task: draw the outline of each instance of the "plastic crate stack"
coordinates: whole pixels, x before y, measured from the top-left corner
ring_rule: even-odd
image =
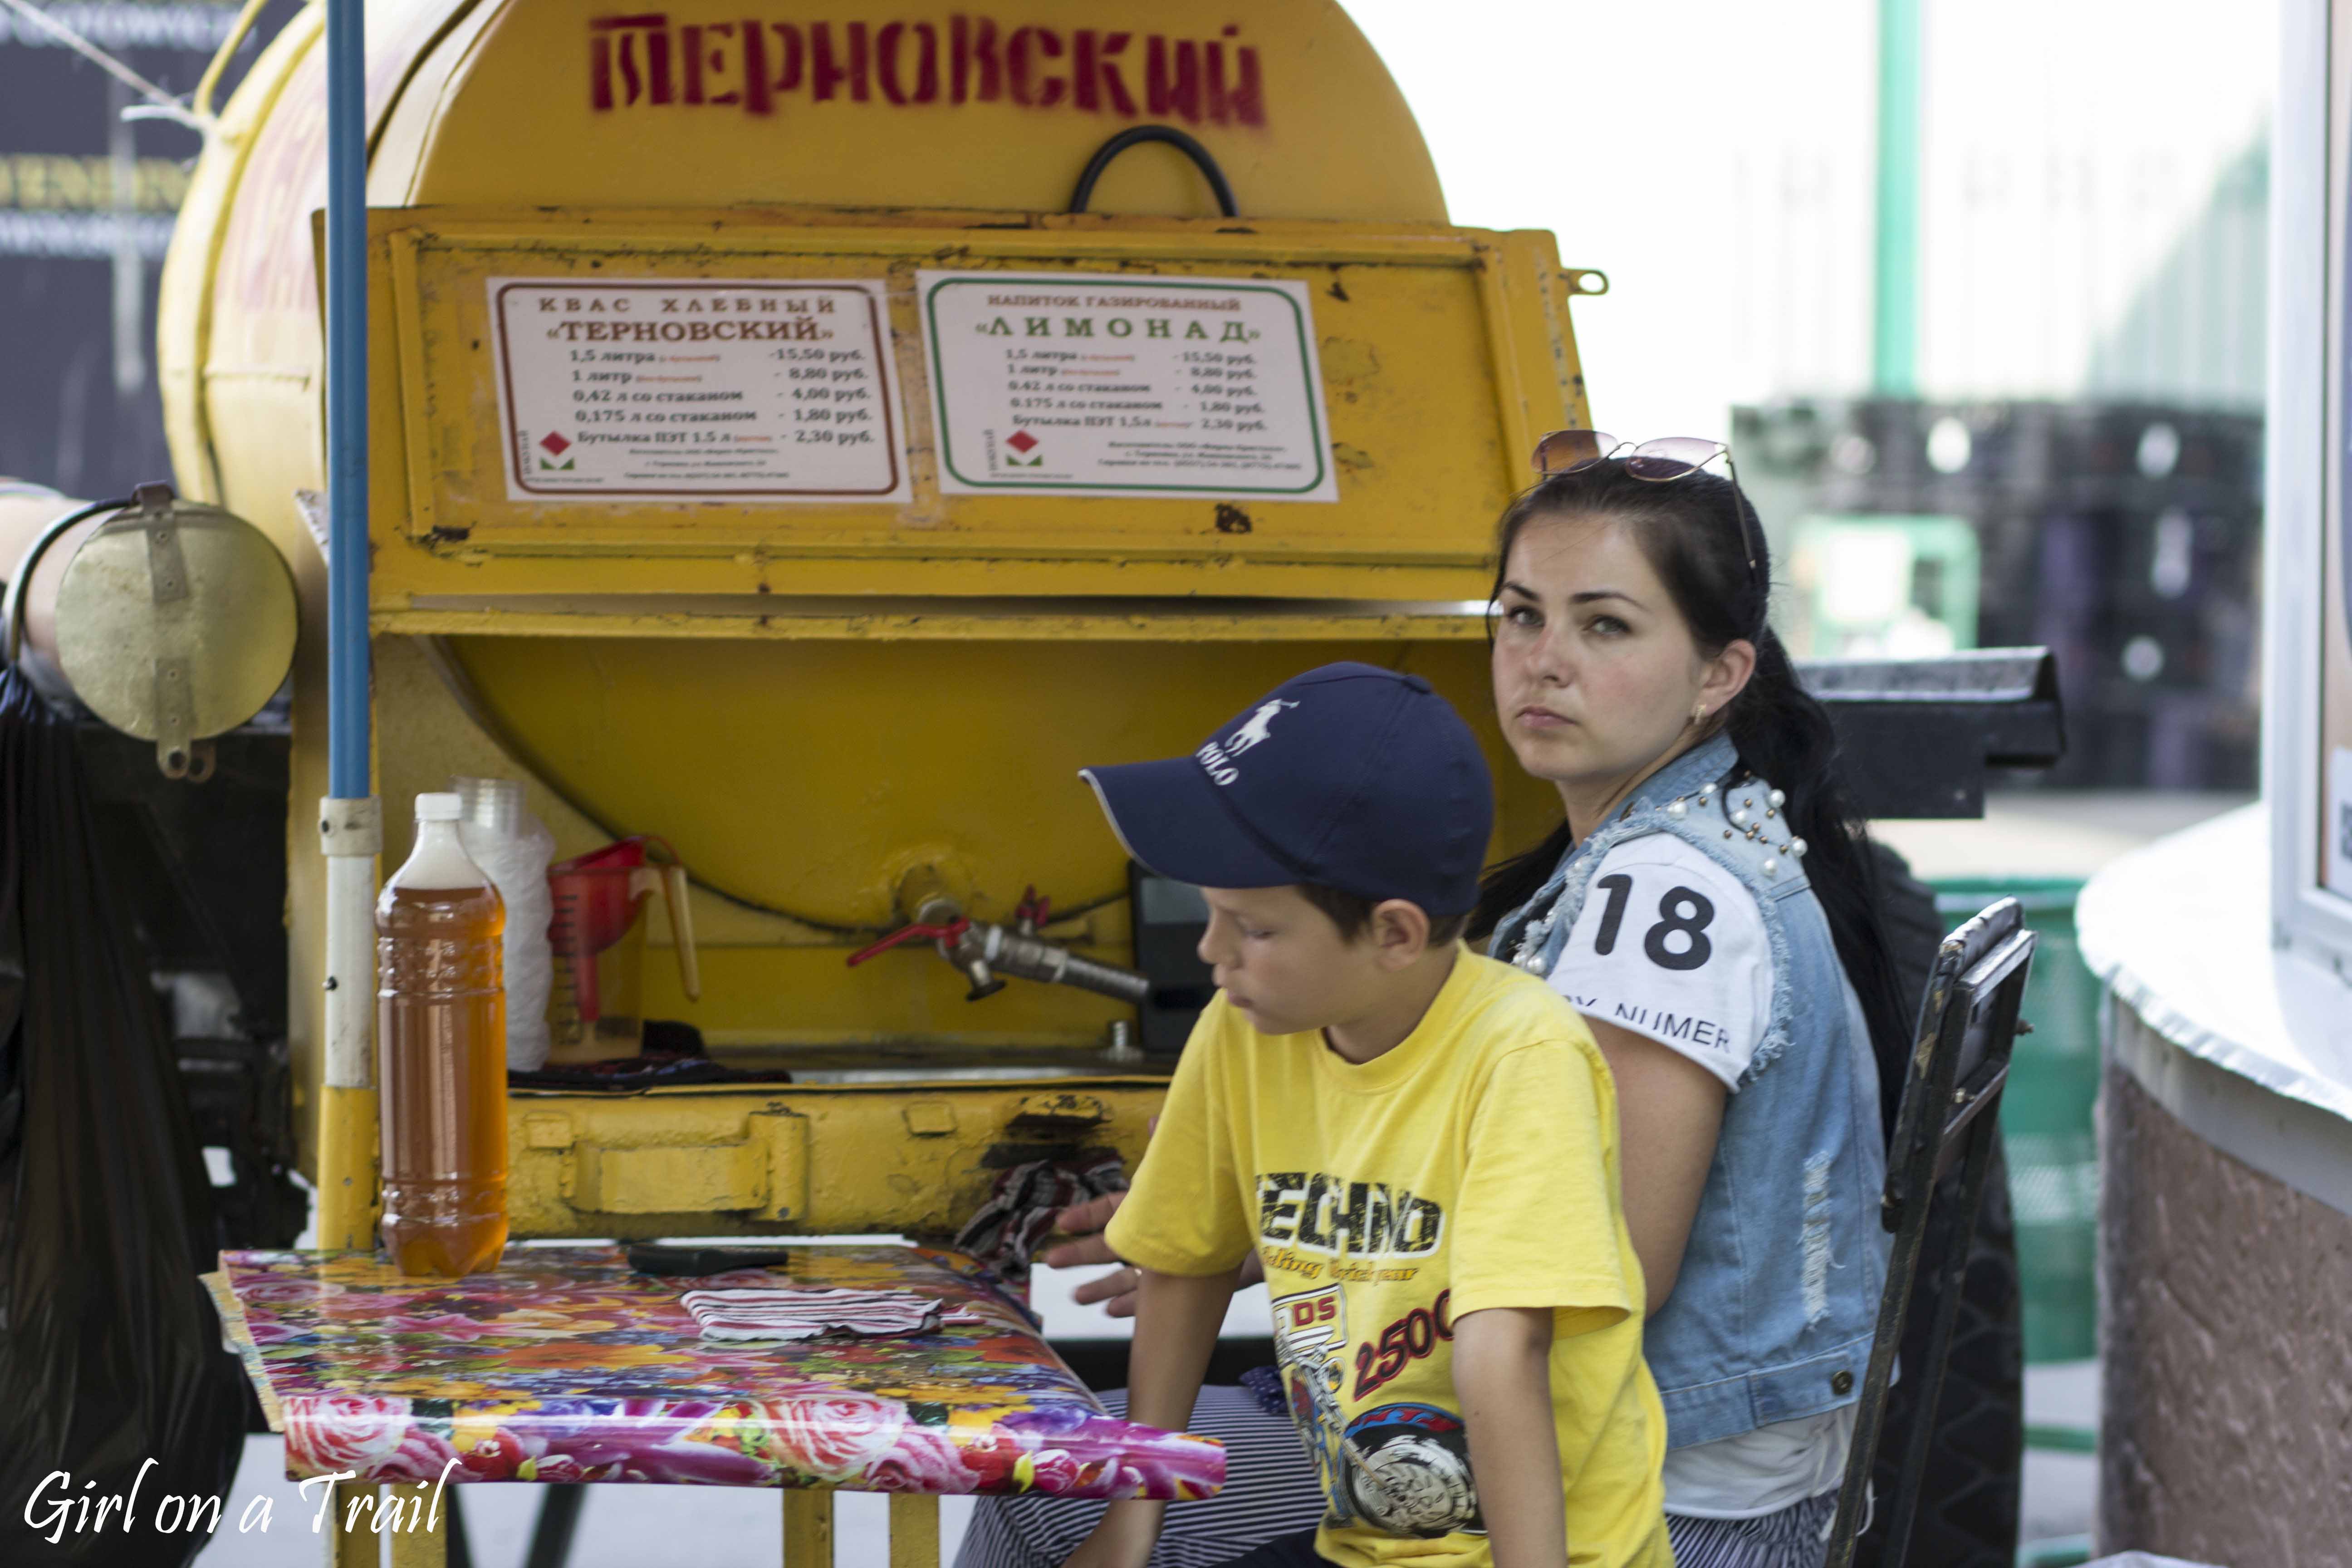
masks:
[[[2263,421],[2259,416],[2145,404],[2031,402],[1962,404],[1865,399],[1791,401],[1735,410],[1734,449],[1769,525],[1822,514],[1954,515],[1971,521],[1982,552],[1978,646],[2046,645],[2057,654],[2066,699],[2069,752],[2061,766],[2021,782],[2043,786],[2250,791],[2256,785]]]

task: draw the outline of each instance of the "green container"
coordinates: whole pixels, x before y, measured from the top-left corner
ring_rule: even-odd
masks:
[[[2039,940],[2021,1011],[2034,1031],[2018,1038],[2000,1112],[2007,1154],[2021,1281],[2025,1357],[2029,1363],[2077,1361],[2096,1355],[2095,1241],[2099,1173],[2093,1120],[2099,1085],[2098,1011],[2101,987],[2082,960],[2074,916],[2081,879],[2018,878],[1936,881],[1937,905],[1948,929],[2004,896],[2017,898]]]

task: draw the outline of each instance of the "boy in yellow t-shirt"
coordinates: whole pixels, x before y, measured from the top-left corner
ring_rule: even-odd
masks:
[[[1108,1237],[1142,1273],[1129,1373],[1129,1418],[1171,1429],[1187,1422],[1241,1262],[1254,1248],[1265,1265],[1288,1403],[1328,1498],[1322,1527],[1234,1560],[1259,1568],[1411,1563],[1416,1568],[1671,1568],[1660,1479],[1666,1425],[1640,1348],[1643,1281],[1622,1212],[1613,1083],[1583,1021],[1541,981],[1461,948],[1492,820],[1491,784],[1475,741],[1456,713],[1418,677],[1342,663],[1287,681],[1189,757],[1086,771],[1129,853],[1157,873],[1202,886],[1212,916],[1200,949],[1221,987],[1187,1043],[1154,1139]],[[1069,1562],[1076,1568],[1145,1568],[1165,1504],[1118,1501]]]

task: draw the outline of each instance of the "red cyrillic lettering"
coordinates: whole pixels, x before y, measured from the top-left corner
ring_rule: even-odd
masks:
[[[865,23],[853,23],[848,26],[848,60],[845,66],[835,64],[831,23],[818,22],[809,24],[810,67],[809,77],[813,98],[818,102],[831,100],[839,86],[847,81],[853,100],[864,101],[869,96],[866,74],[867,42]]]
[[[847,24],[851,95],[854,100],[862,102],[869,100],[869,27],[867,23],[859,21]]]
[[[1083,28],[1074,32],[1073,102],[1080,110],[1099,111],[1106,91],[1112,109],[1123,117],[1134,118],[1138,109],[1113,58],[1125,50],[1132,35],[1115,31],[1097,36],[1096,29]]]
[[[974,21],[959,13],[950,17],[950,102],[960,104],[971,100],[986,102],[997,100],[1003,91],[996,25],[992,19],[983,16]],[[979,72],[976,85],[970,80],[974,68]]]
[[[736,24],[723,22],[701,25],[687,25],[680,29],[683,58],[683,101],[688,104],[730,104],[739,101],[739,94],[732,90],[705,96],[705,73],[722,78],[728,69],[724,45],[713,41],[706,50],[704,36],[732,37]]]
[[[1146,69],[1147,104],[1150,114],[1157,118],[1172,114],[1197,125],[1201,119],[1201,82],[1199,47],[1193,41],[1179,41],[1172,43],[1172,71],[1171,68],[1171,41],[1154,34],[1148,43]]]
[[[1005,68],[1013,101],[1025,107],[1051,108],[1060,101],[1069,84],[1057,76],[1032,81],[1032,48],[1049,58],[1058,58],[1065,53],[1061,37],[1052,29],[1025,26],[1014,31],[1006,44]]]
[[[910,28],[908,24],[895,22],[885,25],[876,37],[876,75],[885,98],[893,105],[935,102],[939,93],[938,41],[936,27],[929,22],[910,25],[919,43],[914,87],[910,92],[905,86],[899,71],[899,48]]]
[[[602,110],[614,106],[611,78],[612,66],[617,61],[625,96],[618,101],[634,105],[642,95],[656,105],[672,102],[674,98],[669,59],[668,19],[665,13],[600,16],[591,20],[592,58],[592,104]],[[644,38],[645,68],[641,75],[635,41],[641,33]],[[616,47],[608,41],[612,34],[619,35]]]
[[[781,60],[772,84],[774,92],[780,96],[800,89],[803,81],[806,53],[803,32],[798,26],[787,23],[772,23],[769,27],[776,35]]]
[[[743,101],[748,113],[764,117],[772,112],[772,85],[767,74],[766,30],[762,24],[747,18],[740,24],[743,59]]]
[[[1244,126],[1263,127],[1266,122],[1265,98],[1258,51],[1254,47],[1242,47],[1236,50],[1238,79],[1232,91],[1229,100],[1234,120]]]

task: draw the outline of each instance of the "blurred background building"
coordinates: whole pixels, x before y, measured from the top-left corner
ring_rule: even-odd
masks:
[[[135,482],[169,475],[152,358],[157,276],[199,142],[195,132],[171,120],[122,118],[143,100],[134,89],[75,51],[21,8],[0,2],[0,474],[87,496],[127,494]],[[198,0],[72,0],[33,7],[116,58],[135,73],[173,94],[187,94],[233,26],[239,6]],[[221,96],[294,5],[279,0],[238,52]]]
[[[1381,48],[1430,137],[1457,222],[1555,228],[1567,262],[1607,270],[1611,294],[1580,305],[1577,327],[1597,422],[1622,436],[1706,435],[1731,440],[1776,543],[1783,632],[1801,656],[2044,643],[2060,651],[2068,700],[2071,757],[2039,785],[2252,791],[2254,778],[2269,107],[2275,76],[2276,20],[2267,5],[2217,12],[2179,0],[2035,5],[2024,0],[1813,0],[1796,7],[1473,4],[1440,14],[1407,0],[1359,0],[1349,8]],[[1881,16],[1908,17],[1906,62],[1888,66]],[[1889,275],[1908,303],[1885,319]]]

